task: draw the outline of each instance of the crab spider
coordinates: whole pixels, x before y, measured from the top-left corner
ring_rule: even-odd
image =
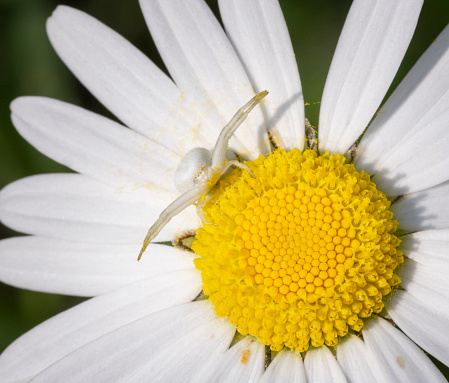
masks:
[[[254,97],[247,103],[243,107],[239,109],[226,126],[222,129],[212,152],[205,148],[200,147],[194,148],[187,153],[185,157],[181,160],[175,173],[175,185],[179,191],[184,193],[176,199],[162,212],[157,220],[149,229],[145,238],[137,260],[139,261],[149,244],[172,218],[189,206],[208,194],[210,189],[217,183],[220,177],[232,166],[239,167],[246,170],[254,177],[250,169],[245,165],[235,160],[230,161],[226,161],[225,158],[229,140],[237,129],[247,117],[249,113],[269,92],[265,90]],[[204,223],[204,218],[199,210],[201,219]],[[215,177],[218,173],[219,177]]]

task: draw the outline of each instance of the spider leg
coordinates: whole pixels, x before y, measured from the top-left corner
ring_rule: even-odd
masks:
[[[203,208],[205,204],[203,201],[201,204],[197,204],[196,208],[197,212],[197,213],[203,224],[203,225],[210,224],[206,219],[202,210],[202,206]]]
[[[221,174],[227,173],[226,172],[231,166],[235,166],[247,171],[254,179],[255,177],[255,176],[248,166],[236,160],[230,160],[232,161],[228,161],[222,168],[220,172],[221,172]]]
[[[249,113],[269,92],[265,90],[266,91],[261,92],[254,97],[247,103],[241,108],[236,113],[225,127],[221,131],[214,148],[212,159],[212,167],[220,167],[224,162],[225,156],[229,141],[232,136],[236,130],[243,122],[247,117]]]
[[[199,199],[204,191],[204,187],[200,186],[189,190],[185,193],[180,196],[171,203],[167,208],[163,210],[159,217],[153,225],[149,229],[145,238],[137,260],[139,261],[149,244],[159,233],[167,224],[171,219],[182,211],[190,205]]]
[[[208,222],[205,217],[203,212],[202,209],[210,199],[211,198],[210,196],[206,196],[203,200],[202,198],[197,202],[196,207],[197,213],[201,220],[204,225],[210,225],[213,223]]]

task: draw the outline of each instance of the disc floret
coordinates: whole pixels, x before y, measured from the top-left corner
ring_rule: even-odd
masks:
[[[398,225],[389,209],[390,203],[384,194],[376,189],[368,174],[358,171],[341,155],[318,155],[312,150],[300,151],[296,149],[289,152],[278,149],[267,158],[260,156],[257,160],[245,163],[256,177],[237,169],[229,177],[220,180],[201,212],[212,225],[205,225],[197,231],[193,249],[200,257],[195,260],[195,265],[202,272],[203,290],[215,307],[215,312],[237,326],[239,333],[253,335],[273,350],[279,350],[285,346],[300,351],[323,345],[334,346],[349,330],[360,331],[364,320],[384,308],[383,298],[401,282],[395,271],[404,258],[397,248],[400,241],[394,234]]]

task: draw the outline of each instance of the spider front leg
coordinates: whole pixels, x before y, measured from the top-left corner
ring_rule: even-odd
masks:
[[[163,210],[156,222],[150,227],[145,238],[137,260],[139,261],[149,244],[159,233],[166,225],[171,219],[200,198],[205,189],[203,186],[199,186],[188,191],[180,196],[171,203],[167,208]]]
[[[218,167],[225,162],[225,156],[228,145],[230,139],[237,129],[243,122],[247,117],[249,113],[258,103],[262,101],[264,97],[269,93],[266,90],[259,93],[241,108],[237,112],[226,126],[222,130],[218,138],[214,148],[212,159],[212,167]]]

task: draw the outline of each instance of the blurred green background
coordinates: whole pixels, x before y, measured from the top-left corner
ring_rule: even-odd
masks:
[[[67,171],[64,167],[43,156],[20,137],[10,122],[9,113],[9,102],[20,95],[38,95],[51,97],[74,103],[107,116],[112,116],[79,83],[62,63],[52,49],[45,32],[45,22],[55,7],[62,2],[55,0],[0,0],[0,188],[17,179],[34,174]],[[327,73],[338,38],[351,2],[347,0],[280,0],[292,39],[300,72],[305,101],[311,105],[306,107],[306,115],[315,127],[318,122],[319,104]],[[79,298],[46,294],[16,289],[0,283],[0,351],[20,335],[44,320],[83,300]],[[80,9],[94,16],[123,35],[152,59],[156,64],[165,69],[146,28],[137,0],[81,0],[62,3]],[[394,89],[411,67],[449,21],[449,0],[426,0],[414,37],[391,89]],[[18,234],[0,224],[0,238],[7,238]],[[216,1],[210,0],[209,3],[214,12],[218,14]]]

